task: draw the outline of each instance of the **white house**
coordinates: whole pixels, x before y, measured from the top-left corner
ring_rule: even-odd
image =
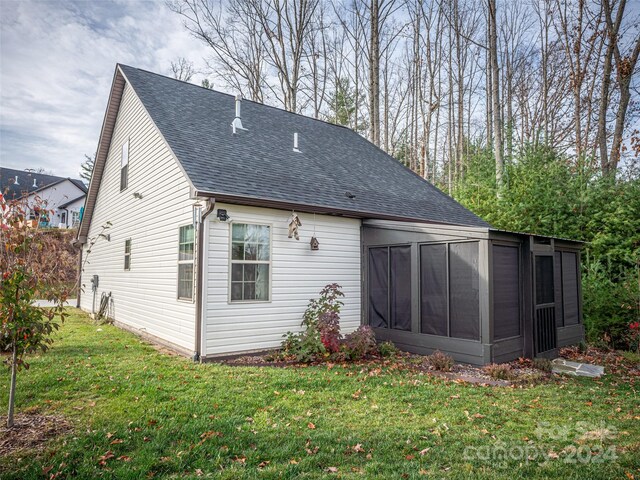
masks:
[[[352,130],[126,66],[117,64],[96,155],[96,161],[78,237],[87,261],[82,276],[81,308],[95,313],[103,305],[116,324],[198,359],[278,347],[285,332],[298,330],[307,304],[327,283],[339,283],[346,296],[340,324],[345,332],[369,323],[381,338],[387,338],[412,351],[427,352],[437,348],[474,363],[485,363],[499,357],[549,352],[581,335],[579,295],[575,278],[580,246],[568,241],[535,242],[528,235],[499,232]],[[560,324],[549,324],[557,343],[537,344],[531,338],[534,307],[524,309],[531,292],[518,289],[528,281],[518,255],[543,255],[537,244],[556,249],[566,250],[567,291],[553,298],[568,306]],[[494,271],[510,276],[514,289],[493,308]],[[448,279],[438,291],[420,289],[428,275],[437,280],[444,271]],[[289,234],[289,220],[294,213],[300,218],[299,240]],[[431,254],[447,261],[442,270],[427,270]],[[497,267],[490,267],[494,247],[515,248],[496,251]],[[447,253],[421,248],[432,244],[443,245]]]
[[[20,170],[5,168],[0,168],[0,190],[7,200],[22,198],[26,197],[27,204],[32,204],[37,196],[51,213],[41,223],[48,227],[63,228],[70,228],[79,226],[83,210],[87,189],[81,180],[39,173],[28,170]]]

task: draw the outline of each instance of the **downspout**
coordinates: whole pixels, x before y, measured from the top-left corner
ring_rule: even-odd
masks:
[[[202,319],[203,300],[205,287],[206,283],[203,278],[204,266],[204,231],[205,221],[208,215],[214,210],[216,200],[206,199],[207,209],[203,214],[200,223],[198,224],[197,241],[196,247],[197,249],[196,256],[197,260],[196,275],[197,280],[196,299],[195,332],[195,345],[193,359],[195,362],[200,361],[201,355]]]
[[[80,308],[81,297],[82,285],[81,283],[82,279],[82,261],[84,246],[83,244],[79,244],[80,249],[78,263],[77,286],[77,295],[76,308]]]

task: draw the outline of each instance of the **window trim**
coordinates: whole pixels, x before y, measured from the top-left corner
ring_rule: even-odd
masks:
[[[121,192],[127,189],[129,184],[129,175],[130,153],[130,137],[126,137],[128,138],[122,143],[121,147],[120,158],[121,162],[120,171],[120,190]],[[125,148],[126,145],[127,159],[126,165],[122,165],[123,159],[123,155]],[[123,187],[123,171],[126,169],[125,181]]]
[[[196,298],[195,291],[197,282],[195,277],[196,273],[197,240],[197,230],[193,223],[185,223],[187,224],[178,225],[177,234],[177,256],[176,287],[176,301],[193,304]],[[180,260],[180,232],[182,228],[191,226],[194,230],[194,242],[193,240],[194,250],[193,258],[191,261],[185,260]],[[189,264],[193,264],[192,293],[191,298],[187,297],[179,297],[180,277],[180,265],[187,265]]]
[[[229,222],[228,235],[228,259],[227,304],[259,304],[272,303],[272,282],[273,236],[273,223],[255,222],[248,220]],[[239,264],[260,264],[269,265],[269,277],[268,300],[232,300],[231,296],[232,292],[232,266],[234,263]],[[244,225],[248,225],[265,226],[269,227],[269,261],[237,260],[232,260],[233,228],[233,224]]]
[[[129,238],[125,239],[124,258],[124,271],[129,271],[131,270],[132,244],[132,240],[130,236]],[[127,244],[129,248],[129,252],[127,252]],[[128,268],[127,265],[127,259],[128,261]]]

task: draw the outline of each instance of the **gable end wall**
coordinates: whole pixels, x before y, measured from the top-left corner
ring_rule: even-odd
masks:
[[[109,221],[112,225],[107,232],[111,240],[99,239],[87,255],[87,243],[83,250],[83,258],[89,258],[82,275],[83,292],[81,298],[81,308],[87,311],[98,310],[102,293],[111,293],[113,301],[109,312],[115,321],[177,347],[187,353],[193,352],[195,331],[195,303],[177,300],[178,227],[192,222],[192,203],[189,184],[165,142],[131,87],[127,84],[124,90],[88,234],[89,240],[100,233],[102,225]],[[120,191],[121,146],[128,136],[130,138],[129,153],[129,180],[127,190]],[[130,271],[124,271],[124,247],[126,238],[132,240],[131,267]],[[94,274],[99,275],[99,287],[95,295],[95,303],[90,281]],[[134,193],[140,194],[143,198],[135,198]]]

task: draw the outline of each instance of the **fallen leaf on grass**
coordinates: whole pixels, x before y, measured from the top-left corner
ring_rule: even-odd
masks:
[[[307,426],[308,426],[309,429],[316,429],[315,423],[314,425],[312,422],[309,422]]]
[[[336,467],[329,467],[325,470],[330,473],[336,473],[338,472],[338,468]]]
[[[114,439],[114,440],[110,442],[110,445],[120,444],[124,442],[122,439]]]
[[[110,451],[105,452],[105,454],[100,457],[99,458],[99,465],[104,466],[107,464],[107,460],[109,460],[115,457],[115,456],[112,451],[108,450]]]
[[[420,455],[423,456],[431,449],[428,447],[424,449],[419,452]]]

